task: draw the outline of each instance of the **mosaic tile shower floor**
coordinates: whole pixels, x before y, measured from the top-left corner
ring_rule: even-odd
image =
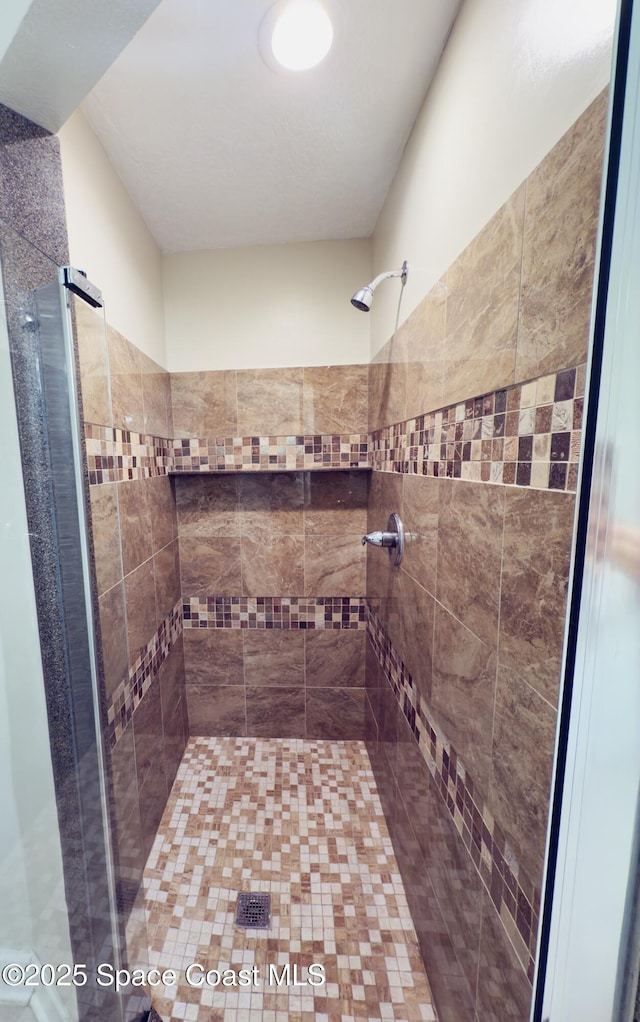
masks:
[[[150,945],[150,965],[177,971],[177,984],[163,987],[153,998],[154,1007],[166,1022],[354,1022],[358,1020],[394,1020],[434,1022],[437,1018],[401,880],[364,743],[270,739],[192,738],[189,742],[146,868],[144,882]],[[271,893],[272,913],[269,930],[241,929],[235,925],[235,901],[240,890]],[[193,962],[218,972],[256,969],[248,986],[189,987],[184,970]],[[308,985],[310,964],[324,966],[326,984]],[[306,985],[286,985],[285,965],[290,965],[289,977]]]

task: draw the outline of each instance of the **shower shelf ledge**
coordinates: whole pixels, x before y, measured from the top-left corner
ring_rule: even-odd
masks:
[[[312,471],[310,472],[346,471],[371,472],[373,467],[369,464],[342,464],[286,465],[262,465],[258,464],[236,465],[229,465],[222,467],[205,465],[198,467],[174,468],[169,470],[168,475],[174,476],[212,474],[227,475],[237,473],[266,473]]]

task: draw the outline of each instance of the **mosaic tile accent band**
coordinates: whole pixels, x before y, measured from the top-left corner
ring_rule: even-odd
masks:
[[[369,434],[324,434],[320,435],[230,437],[216,439],[187,439],[174,441],[173,455],[174,461],[173,472],[206,472],[283,470],[287,471],[311,469],[369,469]]]
[[[372,469],[379,471],[405,473],[560,490],[575,491],[577,486],[586,366],[580,366],[478,397],[383,428],[371,434],[370,448]]]
[[[182,604],[180,600],[161,624],[149,642],[129,668],[128,676],[118,685],[108,705],[107,716],[109,742],[112,748],[117,744],[134,712],[151,685],[153,679],[168,656],[183,631]]]
[[[170,439],[89,423],[85,424],[89,482],[93,485],[176,473],[369,469],[574,492],[577,486],[586,366],[580,366],[486,394],[379,429],[370,434],[339,434]]]
[[[426,702],[420,695],[408,669],[392,645],[373,608],[368,605],[369,638],[384,673],[389,682],[456,827],[492,900],[522,964],[532,983],[540,906],[540,892],[529,880],[520,867],[509,843],[479,793],[474,791],[473,781],[453,747],[436,723]]]
[[[173,441],[168,439],[85,422],[85,441],[89,481],[90,485],[145,478],[166,475],[173,469]]]
[[[302,630],[333,630],[344,629],[367,630],[365,598],[359,597],[241,597],[210,596],[206,597],[190,597],[183,602],[182,612],[184,628],[208,628]]]

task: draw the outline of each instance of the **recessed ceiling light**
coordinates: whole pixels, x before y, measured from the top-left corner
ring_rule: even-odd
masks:
[[[327,12],[318,0],[280,0],[267,14],[261,26],[260,35],[260,48],[266,63],[273,68],[300,71],[314,67],[326,57],[331,47],[333,39],[333,27]]]

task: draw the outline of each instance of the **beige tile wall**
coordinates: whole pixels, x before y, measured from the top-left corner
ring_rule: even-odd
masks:
[[[368,413],[368,367],[364,365],[244,370],[195,373],[172,373],[171,378],[175,438],[265,435],[287,435],[337,433],[366,433]]]
[[[175,501],[172,482],[167,476],[90,486],[91,530],[97,584],[103,679],[107,704],[161,624],[181,597]],[[181,638],[156,674],[115,747],[109,750],[113,780],[119,896],[122,907],[130,907],[188,737],[182,642]],[[173,434],[169,375],[111,327],[105,333],[102,314],[76,299],[74,309],[81,375],[81,391],[84,421],[106,426],[116,426],[170,438]]]
[[[465,767],[478,804],[483,804],[504,836],[532,904],[542,876],[575,495],[568,493],[375,471],[371,481],[368,529],[381,528],[392,510],[400,513],[411,538],[401,570],[393,572],[379,550],[368,550],[367,596],[435,721]],[[586,360],[607,100],[604,94],[594,103],[467,248],[371,365],[369,429],[374,429],[503,387],[581,364]],[[463,860],[452,858],[448,878],[431,854],[427,823],[416,818],[415,789],[432,783],[426,765],[415,760],[416,786],[407,785],[403,749],[414,756],[415,739],[374,659],[368,653],[366,682],[369,746],[381,790],[386,791],[396,851],[404,868],[430,979],[455,1019],[528,1018],[527,950],[514,930],[508,936],[478,871],[463,893]],[[432,935],[442,924],[429,908],[429,891],[434,889],[449,932],[459,937],[437,952]],[[453,988],[447,970],[460,978]]]
[[[366,557],[361,541],[367,522],[368,474],[360,472],[280,473],[252,475],[184,476],[175,478],[183,597],[258,596],[364,597]],[[333,631],[186,629],[184,633],[190,727],[192,734],[273,737],[358,738],[364,734],[364,631]]]

